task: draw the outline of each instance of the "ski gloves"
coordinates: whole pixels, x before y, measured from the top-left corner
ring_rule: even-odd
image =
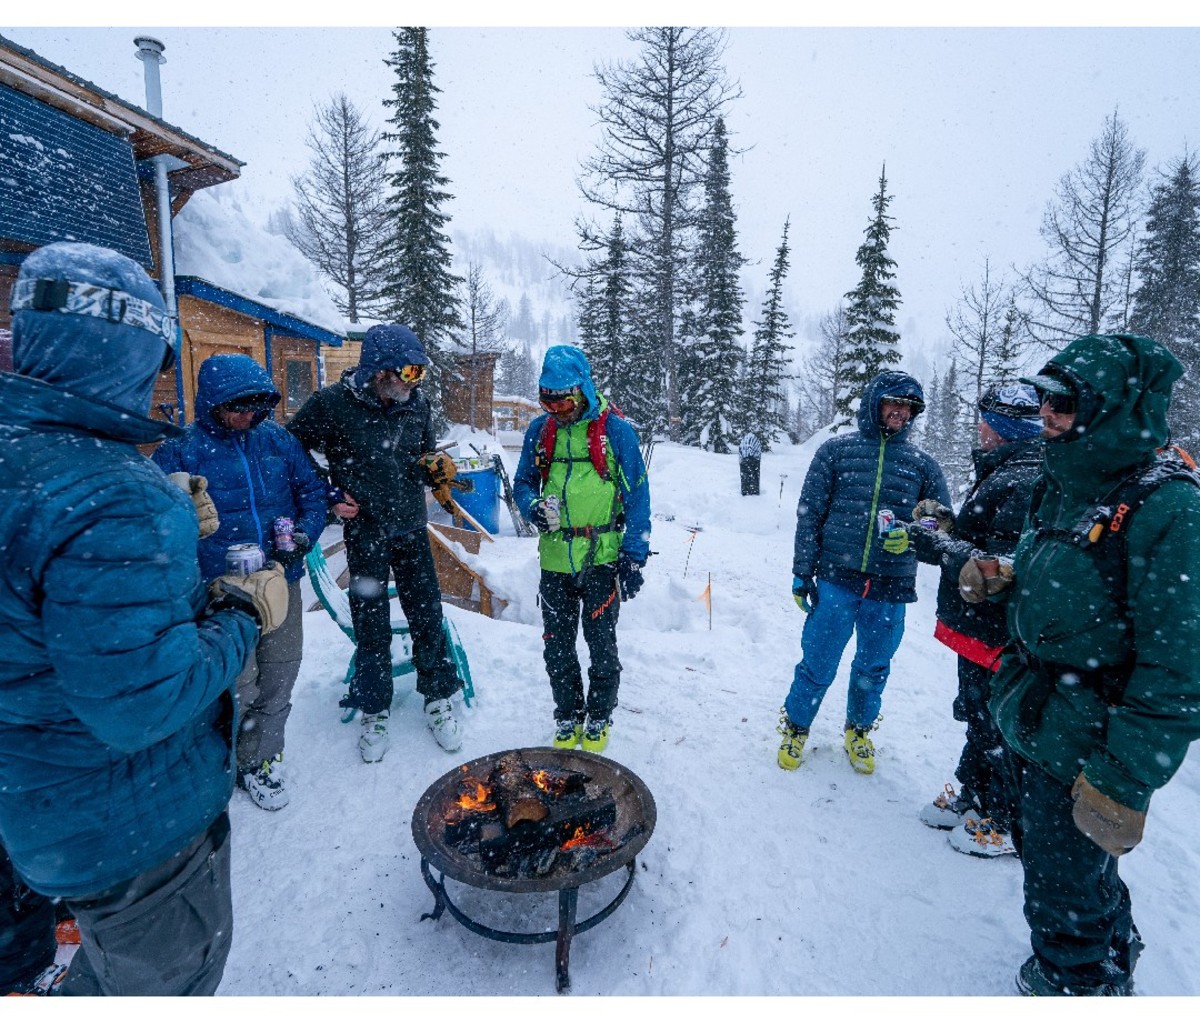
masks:
[[[223,575],[213,580],[208,587],[210,602],[208,606],[209,611],[234,609],[250,615],[258,625],[262,636],[280,626],[286,617],[288,608],[288,586],[282,565],[274,562],[269,568],[265,568],[245,576]]]
[[[810,613],[815,610],[818,602],[818,592],[816,580],[796,576],[793,581],[792,592],[795,602],[803,612]]]
[[[1077,829],[1112,856],[1120,856],[1140,843],[1147,813],[1126,807],[1100,792],[1081,773],[1072,785],[1071,796],[1074,802],[1072,816]]]
[[[270,559],[288,567],[302,560],[311,548],[311,541],[307,534],[301,530],[293,530],[292,537],[294,545],[294,550],[282,550],[276,547],[271,550],[269,554]]]
[[[961,569],[959,576],[959,591],[964,601],[973,604],[981,603],[1005,589],[1012,583],[1014,575],[1011,559],[990,557],[985,555],[968,559]]]
[[[907,528],[901,525],[882,534],[882,547],[885,552],[898,555],[906,552],[909,547],[909,536]]]
[[[632,600],[640,590],[644,582],[642,571],[645,561],[639,561],[622,551],[618,556],[617,567],[618,585],[622,601]]]
[[[167,478],[184,492],[190,496],[197,514],[199,524],[198,539],[204,539],[216,532],[219,528],[219,518],[215,505],[207,492],[207,477],[194,475],[184,472],[169,473]]]
[[[547,533],[558,531],[561,526],[561,519],[557,497],[552,496],[537,499],[532,503],[529,520],[540,532]]]
[[[443,451],[425,453],[420,457],[420,462],[436,500],[448,513],[455,514],[455,505],[451,489],[468,490],[472,488],[472,484],[467,481],[456,479],[457,469],[453,459]]]
[[[955,516],[953,511],[934,499],[925,499],[917,503],[912,513],[912,518],[914,522],[922,523],[922,519],[932,519],[936,524],[936,530],[945,533],[952,533],[954,529]]]

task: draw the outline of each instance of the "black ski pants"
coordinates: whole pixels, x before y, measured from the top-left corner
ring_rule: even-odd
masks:
[[[369,715],[390,709],[393,693],[391,646],[392,638],[388,592],[389,567],[394,577],[398,600],[409,625],[413,660],[417,675],[417,690],[427,701],[449,698],[461,685],[444,630],[440,588],[425,527],[392,537],[380,525],[355,519],[347,522],[344,531],[350,580],[349,599],[357,649],[354,674],[348,695],[341,700],[342,707],[356,708]]]
[[[616,631],[620,602],[615,564],[594,565],[578,575],[542,570],[539,592],[544,628],[544,659],[554,698],[556,722],[581,721],[586,717],[600,721],[608,720],[617,704],[621,666],[618,654]],[[576,643],[581,617],[584,637],[589,650],[588,689],[585,695]]]
[[[55,961],[57,943],[55,935],[56,911],[51,899],[26,887],[17,877],[5,849],[0,845],[0,996],[22,987]]]
[[[1129,991],[1135,961],[1143,946],[1132,920],[1130,892],[1118,874],[1118,860],[1089,839],[1073,824],[1070,786],[1026,760],[1021,763],[1021,825],[1013,834],[1024,870],[1024,913],[1031,930],[1031,945],[1047,977],[1060,988],[1080,993],[1097,992],[1105,988]]]
[[[984,816],[989,817],[1003,830],[1011,832],[1016,821],[1019,796],[1019,777],[1013,755],[993,719],[987,704],[993,672],[959,655],[958,660],[958,695],[953,705],[953,715],[955,719],[966,723],[966,739],[955,774],[963,791],[974,796]]]

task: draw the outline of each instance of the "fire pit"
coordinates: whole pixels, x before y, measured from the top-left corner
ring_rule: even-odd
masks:
[[[556,988],[560,993],[570,989],[569,958],[571,938],[605,920],[625,899],[635,876],[636,856],[650,838],[656,823],[656,805],[647,787],[635,774],[607,758],[581,751],[539,747],[513,750],[475,759],[442,776],[425,791],[412,814],[412,835],[421,855],[421,872],[435,899],[435,909],[421,918],[437,920],[445,910],[470,931],[497,941],[526,944],[556,941]],[[514,893],[558,893],[558,930],[515,932],[493,929],[471,918],[448,897],[446,877],[475,888]],[[628,874],[619,892],[604,908],[583,921],[577,921],[578,889],[625,866]]]

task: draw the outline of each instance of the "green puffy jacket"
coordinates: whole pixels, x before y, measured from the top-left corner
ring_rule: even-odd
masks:
[[[1200,664],[1194,651],[1200,642],[1200,491],[1187,480],[1163,482],[1131,516],[1126,528],[1125,594],[1113,593],[1102,579],[1098,555],[1064,538],[1090,510],[1103,505],[1121,481],[1151,465],[1167,437],[1166,413],[1172,384],[1182,369],[1166,348],[1144,337],[1122,335],[1081,337],[1050,361],[1081,391],[1075,431],[1045,442],[1045,494],[1023,533],[1014,556],[1015,579],[1006,611],[1011,644],[993,681],[990,707],[998,726],[1017,753],[1069,784],[1082,772],[1096,788],[1126,806],[1144,811],[1153,793],[1173,776],[1200,730]],[[1108,534],[1100,542],[1121,542]]]

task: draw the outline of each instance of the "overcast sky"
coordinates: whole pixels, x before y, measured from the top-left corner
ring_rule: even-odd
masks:
[[[920,348],[945,337],[943,317],[963,281],[975,282],[988,255],[995,271],[1042,256],[1038,225],[1057,180],[1084,156],[1107,115],[1118,109],[1152,171],[1200,144],[1200,30],[1193,28],[881,28],[864,16],[858,27],[729,27],[724,64],[744,94],[727,111],[732,143],[748,150],[730,164],[742,251],[764,280],[786,217],[792,217],[792,306],[819,316],[858,282],[854,254],[867,224],[881,166],[887,165],[903,341]],[[0,33],[135,104],[145,104],[142,65],[134,58],[133,36],[146,32],[166,43],[162,80],[164,118],[246,163],[239,186],[261,215],[290,196],[290,177],[307,163],[303,141],[314,105],[342,90],[381,126],[392,73],[383,63],[393,44],[389,28],[224,28],[164,27],[133,22],[124,28],[0,27]],[[453,228],[518,233],[534,240],[573,246],[572,219],[582,210],[574,178],[600,136],[590,107],[601,99],[593,74],[595,64],[630,58],[636,51],[620,28],[433,28],[430,33],[445,172],[451,180]]]

